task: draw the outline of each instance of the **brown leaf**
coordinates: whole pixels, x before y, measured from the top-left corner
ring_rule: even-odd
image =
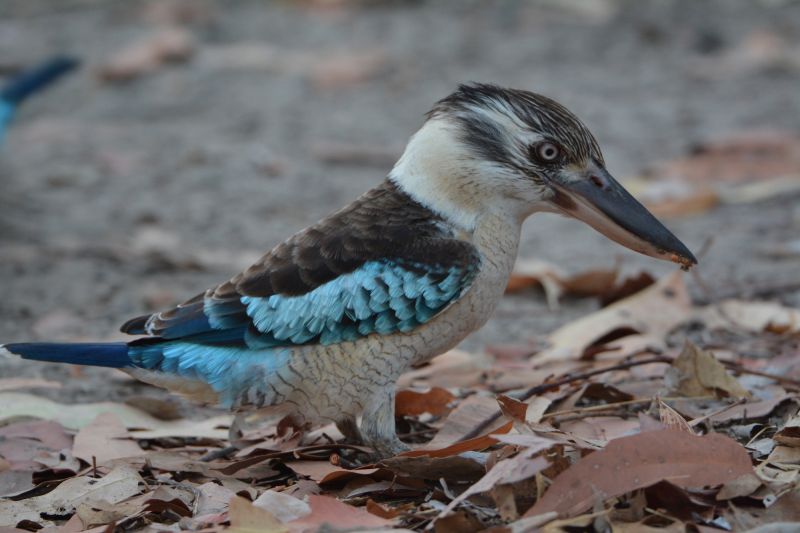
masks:
[[[363,475],[368,476],[379,470],[375,468],[368,468],[353,470],[347,470],[342,468],[327,461],[300,460],[287,463],[287,466],[299,475],[305,476],[318,483],[325,482],[331,482],[343,476],[348,478]]]
[[[525,423],[527,410],[528,410],[528,404],[510,397],[501,394],[497,396],[497,402],[499,405],[502,413],[511,420],[520,423]]]
[[[708,329],[727,329],[735,328],[757,333],[768,331],[775,333],[791,334],[800,331],[800,310],[773,302],[726,300],[717,304],[702,308],[697,313],[697,319],[702,321]]]
[[[791,446],[779,446],[774,446],[774,448],[767,458],[768,462],[773,464],[790,465],[795,465],[800,464],[800,448]]]
[[[685,489],[667,481],[661,481],[644,489],[645,503],[648,508],[663,510],[667,515],[689,523],[695,517],[699,517],[710,510],[712,514],[708,519],[713,519],[713,509],[712,502],[704,501],[692,497]]]
[[[0,526],[13,526],[23,520],[29,520],[42,525],[51,525],[50,521],[41,515],[51,515],[57,508],[62,515],[72,514],[81,503],[102,500],[109,503],[118,503],[141,492],[144,482],[137,472],[127,467],[118,467],[101,479],[94,479],[86,476],[73,478],[63,482],[54,490],[46,494],[19,501],[0,500]]]
[[[273,515],[268,511],[254,505],[245,499],[239,496],[234,496],[230,501],[228,514],[231,526],[228,530],[234,533],[285,533],[289,531],[288,527],[283,524]]]
[[[455,398],[451,393],[444,389],[439,387],[433,387],[425,393],[409,390],[401,390],[396,393],[395,412],[396,416],[417,416],[425,413],[429,413],[435,416],[441,416],[446,414],[451,410],[450,405]]]
[[[91,465],[95,460],[97,465],[101,465],[115,459],[142,455],[143,451],[135,441],[131,440],[130,435],[117,417],[110,413],[102,413],[91,423],[80,430],[76,436],[73,448],[73,455]]]
[[[227,429],[231,421],[231,415],[223,415],[197,420],[161,421],[135,408],[122,404],[110,402],[102,402],[66,405],[36,395],[6,392],[0,394],[0,405],[4,406],[0,414],[0,421],[15,417],[32,417],[50,420],[57,420],[63,427],[71,429],[80,429],[95,420],[99,414],[108,412],[115,414],[127,428],[137,430],[132,432],[135,438],[150,439],[166,437],[188,437],[214,439],[227,439],[229,434]]]
[[[400,456],[415,457],[423,456],[436,457],[445,457],[457,455],[469,451],[477,451],[485,449],[497,443],[497,439],[493,438],[492,435],[508,433],[513,427],[513,422],[509,422],[481,436],[470,439],[457,442],[443,448],[436,449],[431,447],[430,443],[423,449],[414,450],[402,453]]]
[[[376,516],[386,519],[393,519],[400,515],[400,511],[396,510],[397,509],[388,508],[376,502],[370,498],[367,500],[366,507],[367,511]]]
[[[574,516],[591,507],[599,495],[604,499],[615,497],[666,480],[681,487],[692,488],[722,484],[753,471],[749,456],[744,448],[731,439],[720,434],[693,436],[681,431],[667,429],[660,431],[651,431],[610,441],[604,449],[586,456],[556,478],[547,492],[525,515],[531,516],[556,510],[560,516]]]
[[[480,479],[457,497],[440,513],[439,518],[444,517],[460,503],[472,495],[491,490],[498,485],[515,483],[530,478],[547,467],[549,463],[544,457],[531,457],[540,450],[529,449],[512,458],[500,461]]]
[[[625,299],[616,302],[608,307],[565,325],[548,336],[549,347],[534,355],[530,360],[536,364],[572,358],[579,358],[588,352],[597,353],[599,347],[606,351],[612,351],[622,344],[616,340],[625,335],[627,341],[635,338],[642,344],[655,347],[664,347],[664,336],[677,325],[690,319],[691,302],[681,272],[678,271],[661,279],[654,285]],[[626,352],[618,355],[625,356]]]
[[[476,531],[480,531],[484,529],[484,524],[476,517],[471,513],[461,510],[440,518],[435,522],[434,533],[458,533]]]
[[[174,401],[169,401],[149,396],[131,396],[125,399],[125,404],[133,407],[147,413],[160,420],[169,421],[181,419],[182,417],[178,403]]]
[[[655,278],[647,272],[641,272],[634,276],[626,277],[612,288],[600,294],[600,303],[603,308],[617,301],[631,296],[649,287],[655,283]]]
[[[407,372],[400,377],[397,385],[399,389],[415,386],[430,387],[436,386],[445,388],[454,387],[469,387],[479,383],[488,364],[488,358],[455,349],[444,353],[432,359],[428,364]]]
[[[773,439],[777,442],[787,446],[800,447],[800,412],[794,414],[778,432],[774,435]]]
[[[460,402],[458,406],[450,413],[444,421],[440,430],[430,442],[424,445],[424,449],[440,449],[457,442],[461,440],[486,419],[496,414],[498,410],[497,401],[492,397],[487,396],[473,395]],[[493,428],[497,428],[505,424],[505,420],[498,418],[492,426],[488,427],[486,433],[490,433]]]
[[[20,422],[0,428],[0,455],[9,463],[9,467],[16,470],[40,470],[35,459],[42,454],[49,452],[58,452],[72,447],[72,439],[65,433],[64,429],[60,424],[50,421],[34,421],[30,422]]]
[[[311,508],[307,503],[291,495],[271,490],[266,490],[257,499],[253,501],[253,505],[260,508],[268,511],[281,522],[286,523],[306,516],[311,513]]]
[[[161,486],[157,488],[152,492],[134,497],[121,502],[110,503],[102,500],[81,503],[77,508],[76,512],[85,528],[101,526],[126,519],[129,520],[145,514],[159,514],[168,511],[173,515],[182,516],[191,516],[192,512],[187,505],[181,498],[181,494],[175,489]]]
[[[659,414],[659,418],[662,425],[666,428],[686,432],[695,435],[694,431],[685,418],[679,413],[665,403],[659,398],[658,400]]]
[[[544,290],[549,306],[554,309],[558,307],[558,302],[563,293],[575,296],[599,296],[613,289],[618,273],[618,269],[595,269],[584,271],[574,275],[567,275],[557,267],[545,261],[534,259],[521,259],[517,263],[507,285],[506,292],[510,293],[517,292],[534,287],[540,287]]]
[[[328,496],[310,495],[307,500],[311,508],[311,514],[289,523],[293,531],[318,531],[326,524],[342,530],[355,529],[369,529],[388,528],[392,526],[394,522],[374,515],[365,510],[348,505]]]
[[[578,438],[591,443],[597,446],[602,446],[609,441],[636,433],[640,430],[640,423],[638,419],[625,419],[620,417],[610,416],[596,416],[573,420],[569,420],[560,424],[561,431],[570,436]]]
[[[481,478],[485,473],[485,465],[472,458],[460,456],[435,457],[427,456],[406,456],[400,455],[382,461],[380,464],[398,475],[422,479],[435,480],[443,478],[447,481],[475,481]]]
[[[747,473],[725,483],[716,496],[716,500],[720,501],[747,496],[751,494],[763,485],[761,481],[754,473]]]
[[[701,349],[687,341],[682,352],[673,362],[671,368],[667,370],[665,381],[670,388],[679,394],[690,397],[708,396],[748,398],[752,395],[741,386],[737,380],[729,374],[723,365],[717,361],[711,353]]]

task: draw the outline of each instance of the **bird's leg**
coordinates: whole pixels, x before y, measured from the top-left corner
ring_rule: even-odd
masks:
[[[377,392],[363,413],[361,424],[361,432],[365,444],[375,449],[376,455],[382,458],[391,457],[410,448],[397,437],[395,426],[395,392],[393,384]]]
[[[365,441],[358,427],[355,417],[347,417],[336,422],[336,425],[339,431],[344,435],[345,439],[348,443],[361,444]]]

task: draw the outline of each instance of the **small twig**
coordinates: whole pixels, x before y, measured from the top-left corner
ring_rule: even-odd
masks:
[[[746,398],[740,398],[735,402],[710,413],[708,413],[700,417],[694,419],[688,422],[690,427],[694,427],[706,420],[723,413],[729,410],[746,402]]]
[[[771,428],[775,427],[774,426],[768,425],[764,425],[754,436],[750,438],[750,439],[745,445],[746,449],[748,447],[765,432]]]
[[[656,356],[646,359],[636,360],[573,375],[548,383],[544,383],[530,388],[515,398],[520,401],[524,401],[532,397],[558,388],[564,385],[583,380],[601,374],[618,370],[623,370],[637,366],[654,363],[671,363],[673,359],[662,356]],[[472,430],[458,441],[461,442],[480,436],[497,420],[502,416],[502,412],[498,409],[494,414],[485,419]]]
[[[579,412],[567,415],[561,415],[563,416],[557,420],[558,424],[589,418],[597,416],[597,411],[593,412],[587,412]],[[611,409],[604,413],[605,416],[624,418],[627,416],[633,416],[631,412],[621,408]],[[603,407],[614,407],[614,403],[609,405]]]
[[[783,385],[789,385],[800,390],[800,380],[794,379],[779,375],[746,368],[737,363],[726,361],[719,361],[728,368],[738,373],[758,376],[771,379]]]
[[[651,403],[656,398],[650,397],[617,402],[599,405],[596,405],[547,413],[542,416],[542,419],[551,418],[564,415],[586,413],[611,410],[621,406]],[[660,400],[667,401],[693,399],[706,399],[714,397],[707,396],[689,398],[683,397],[661,397]]]

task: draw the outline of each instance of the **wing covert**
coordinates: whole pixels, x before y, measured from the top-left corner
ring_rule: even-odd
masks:
[[[341,276],[304,295],[291,297],[276,295],[265,297],[242,296],[241,300],[252,322],[247,335],[248,345],[269,346],[315,343],[326,345],[352,340],[375,333],[384,335],[396,332],[407,332],[426,322],[459,298],[472,282],[477,271],[478,263],[455,266],[430,265],[419,263],[406,264],[398,260],[369,261],[352,272]]]
[[[454,230],[436,214],[418,203],[388,180],[348,206],[284,241],[239,275],[169,310],[132,319],[121,328],[123,332],[209,344],[258,347],[287,346],[312,343],[331,344],[369,335],[408,331],[426,322],[460,297],[473,281],[482,260],[473,245],[456,237]]]

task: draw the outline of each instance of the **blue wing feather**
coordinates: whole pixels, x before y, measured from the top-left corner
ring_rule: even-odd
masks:
[[[396,261],[383,260],[367,262],[355,271],[340,276],[308,293],[298,296],[272,295],[268,297],[240,297],[258,334],[259,345],[293,345],[314,342],[330,344],[351,340],[374,333],[389,334],[399,331],[409,331],[426,322],[459,297],[471,283],[477,270],[477,265],[440,267],[436,265],[406,264]]]
[[[371,334],[387,335],[397,332],[408,332],[428,321],[460,297],[473,281],[480,264],[444,266],[386,260],[366,262],[360,267],[300,296],[273,295],[266,297],[239,296],[232,299],[216,299],[207,296],[201,303],[181,308],[164,321],[167,325],[160,338],[131,342],[128,356],[132,365],[208,382],[221,396],[223,403],[234,403],[236,394],[255,378],[249,372],[254,361],[270,372],[287,364],[291,346],[314,343],[326,345],[356,340]]]

